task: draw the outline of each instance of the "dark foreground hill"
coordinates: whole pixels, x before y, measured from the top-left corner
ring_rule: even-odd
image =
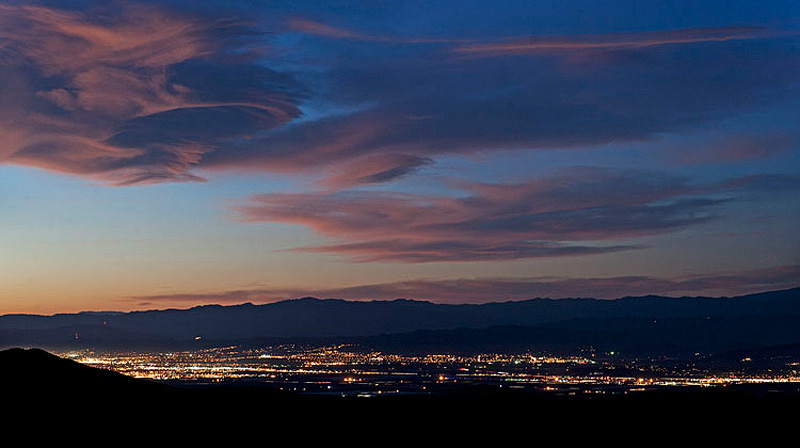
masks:
[[[438,394],[367,398],[297,395],[253,384],[193,387],[179,387],[139,380],[62,359],[41,350],[12,349],[0,352],[0,386],[6,423],[19,420],[47,425],[55,421],[77,423],[82,432],[104,429],[126,438],[139,434],[152,439],[154,427],[169,428],[184,437],[223,437],[261,434],[268,429],[271,434],[307,440],[315,435],[324,439],[334,437],[361,440],[368,435],[384,437],[394,431],[419,435],[421,429],[451,438],[493,437],[525,431],[585,431],[613,427],[622,432],[637,428],[703,421],[710,415],[727,422],[743,420],[752,428],[758,422],[780,423],[800,401],[800,392],[766,395],[763,390],[685,390],[669,389],[630,396],[572,397],[520,392],[496,386],[478,385]]]
[[[90,367],[68,359],[64,359],[40,349],[11,348],[0,352],[0,383],[6,393],[28,393],[82,396],[124,392],[126,393],[159,392],[165,391],[166,386],[129,377],[112,371]]]
[[[264,305],[202,306],[184,310],[175,309],[121,313],[84,313],[47,316],[25,315],[0,315],[0,347],[21,346],[38,346],[61,350],[75,348],[128,349],[189,348],[201,345],[263,338],[282,339],[313,338],[341,339],[366,338],[390,344],[398,341],[425,346],[425,332],[434,332],[440,342],[448,339],[441,335],[458,339],[458,331],[463,331],[462,342],[486,340],[518,347],[527,344],[534,348],[598,345],[633,352],[646,352],[653,349],[677,352],[724,351],[800,343],[800,288],[729,298],[686,297],[672,298],[655,296],[631,297],[614,300],[579,299],[542,299],[475,305],[451,305],[409,300],[359,302],[340,300],[299,299]],[[381,340],[382,335],[415,333],[409,337]],[[496,328],[483,334],[473,331]]]

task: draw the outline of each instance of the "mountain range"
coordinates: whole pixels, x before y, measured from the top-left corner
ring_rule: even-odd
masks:
[[[356,340],[365,345],[400,348],[428,347],[449,348],[487,346],[497,347],[571,349],[582,346],[622,347],[629,351],[669,351],[678,352],[732,350],[800,343],[800,287],[728,298],[644,296],[605,300],[583,298],[567,299],[538,299],[480,304],[439,304],[415,300],[369,301],[305,298],[260,305],[248,303],[229,306],[207,305],[190,308],[126,312],[88,312],[47,316],[18,314],[0,316],[0,347],[37,346],[53,348],[137,349],[266,340],[292,340],[313,338],[331,340]]]

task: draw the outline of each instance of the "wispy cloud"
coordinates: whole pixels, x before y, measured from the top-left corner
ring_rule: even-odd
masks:
[[[646,276],[631,276],[580,278],[553,277],[513,278],[485,278],[437,280],[426,279],[359,285],[349,287],[322,289],[298,288],[266,288],[200,293],[185,293],[129,297],[124,302],[145,303],[151,305],[166,304],[241,303],[245,302],[266,303],[282,300],[310,296],[321,298],[335,298],[351,300],[392,300],[398,298],[425,300],[442,303],[479,303],[540,298],[592,298],[611,299],[634,295],[662,294],[672,296],[690,295],[729,296],[800,286],[800,266],[791,265],[748,270],[669,278]]]
[[[743,162],[767,158],[790,150],[800,145],[800,135],[784,132],[775,132],[770,134],[753,134],[737,133],[730,135],[719,136],[707,142],[703,142],[690,145],[671,146],[664,151],[670,159],[682,165],[711,164],[734,162]]]
[[[728,199],[703,194],[731,187],[697,185],[682,177],[649,171],[633,171],[587,168],[573,168],[553,177],[514,184],[461,183],[460,188],[468,194],[460,196],[426,195],[370,191],[327,193],[275,193],[252,196],[249,202],[234,207],[240,219],[253,222],[277,222],[303,225],[335,240],[334,244],[295,249],[299,251],[341,254],[357,261],[400,261],[407,262],[497,260],[594,254],[631,249],[636,246],[603,244],[608,241],[670,232],[714,219],[716,209]]]
[[[306,34],[335,39],[343,39],[374,42],[401,43],[460,43],[471,42],[471,39],[457,39],[414,37],[407,37],[365,33],[334,26],[306,18],[298,17],[293,17],[288,20],[289,29]]]
[[[579,51],[597,51],[641,49],[666,45],[679,45],[709,42],[723,42],[732,40],[753,39],[762,38],[774,35],[766,33],[763,28],[745,27],[700,28],[665,31],[653,31],[633,33],[616,33],[582,36],[578,35],[561,37],[555,36],[541,36],[533,35],[525,38],[509,39],[497,42],[469,44],[454,48],[453,53],[478,57],[488,57],[509,55],[574,52]]]

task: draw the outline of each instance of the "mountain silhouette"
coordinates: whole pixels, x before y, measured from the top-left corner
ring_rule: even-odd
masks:
[[[229,306],[209,305],[180,310],[175,309],[113,313],[91,313],[61,314],[51,316],[15,315],[0,316],[0,347],[32,345],[59,348],[127,348],[198,344],[264,338],[366,338],[426,331],[453,331],[478,330],[498,327],[524,328],[522,339],[574,344],[598,343],[621,344],[633,349],[651,346],[679,350],[729,350],[800,342],[800,288],[728,298],[691,297],[673,298],[656,296],[628,297],[614,300],[580,299],[541,299],[474,305],[454,305],[402,299],[390,301],[354,301],[307,298],[260,305],[247,304]],[[461,338],[469,341],[478,333]]]

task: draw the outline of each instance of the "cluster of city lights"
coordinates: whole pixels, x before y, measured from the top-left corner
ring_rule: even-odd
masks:
[[[705,387],[746,383],[783,382],[800,382],[797,369],[790,369],[782,374],[756,375],[734,372],[712,374],[691,370],[687,371],[648,369],[634,363],[634,369],[619,360],[599,360],[593,353],[586,356],[555,356],[551,355],[486,353],[473,355],[453,354],[427,354],[415,355],[362,351],[351,345],[312,347],[291,345],[258,348],[245,348],[234,346],[177,352],[126,352],[104,353],[85,350],[60,354],[87,365],[113,370],[133,377],[156,380],[217,382],[235,380],[246,380],[295,385],[295,390],[306,390],[308,385],[346,385],[373,385],[382,390],[404,384],[416,384],[420,391],[432,384],[484,383],[507,384],[514,388],[541,384],[541,390],[558,390],[567,386],[619,386],[633,390],[666,386],[700,386]]]

